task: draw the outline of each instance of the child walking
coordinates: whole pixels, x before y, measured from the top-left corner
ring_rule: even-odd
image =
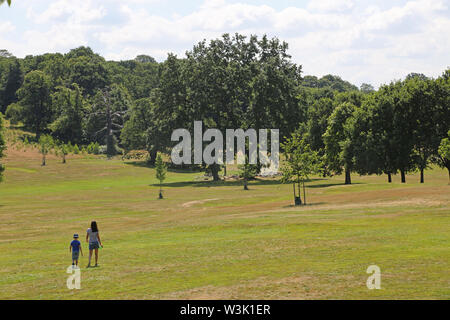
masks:
[[[74,234],[73,236],[73,240],[70,244],[69,251],[72,252],[72,266],[78,266],[79,255],[80,251],[83,256],[81,242],[78,240],[79,236],[78,234]]]

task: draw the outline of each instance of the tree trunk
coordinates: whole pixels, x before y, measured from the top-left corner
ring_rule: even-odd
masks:
[[[156,150],[150,150],[149,153],[148,164],[151,165],[155,165],[156,160],[157,152]]]
[[[388,183],[392,183],[392,176],[390,172],[387,173],[388,177]]]
[[[345,183],[346,185],[351,184],[351,175],[350,170],[346,169],[345,170]]]
[[[109,132],[106,139],[107,155],[109,157],[111,157],[117,154],[117,152],[115,144],[115,138],[113,132],[108,130]]]
[[[303,204],[306,205],[306,195],[305,184],[303,180],[303,197],[304,195],[303,200]]]
[[[210,166],[211,172],[213,177],[213,181],[218,181],[220,180],[219,173],[219,169],[217,164],[214,164]]]
[[[424,183],[424,170],[422,167],[420,170],[420,183]]]
[[[109,157],[116,155],[117,151],[116,149],[114,136],[113,129],[112,110],[111,109],[110,102],[105,100],[106,104],[106,125],[107,135],[106,139],[107,155]]]
[[[450,161],[449,161],[446,166],[447,169],[449,174],[449,183],[448,183],[450,186]]]
[[[42,160],[42,166],[46,166],[46,157],[47,156],[43,155]]]
[[[67,156],[63,155],[63,159],[62,163],[65,164],[66,162],[66,157]]]
[[[295,186],[295,182],[293,182],[293,187],[294,199],[295,201],[296,195]]]
[[[302,201],[301,203],[300,189],[299,192],[299,196],[297,197],[296,192],[295,187],[296,182],[294,180],[293,185],[294,199],[294,203],[295,207],[297,205],[301,205]],[[299,199],[299,203],[297,203],[297,198],[298,198]]]
[[[227,176],[227,167],[225,163],[224,168],[224,176]]]
[[[247,183],[247,179],[244,179],[244,190],[249,190],[248,187]]]
[[[406,179],[405,172],[402,168],[400,171],[401,173],[401,183],[406,183]]]

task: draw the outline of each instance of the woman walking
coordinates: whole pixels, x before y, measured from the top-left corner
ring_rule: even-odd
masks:
[[[91,259],[94,249],[95,251],[95,267],[98,267],[98,250],[100,245],[103,249],[103,246],[100,237],[99,232],[96,221],[91,221],[91,226],[88,230],[87,228],[86,242],[89,242],[89,262],[87,266],[88,269],[91,265]]]

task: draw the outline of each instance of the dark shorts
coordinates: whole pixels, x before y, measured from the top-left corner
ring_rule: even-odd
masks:
[[[78,260],[79,258],[79,251],[72,251],[72,260]]]
[[[99,247],[99,242],[93,242],[91,243],[90,241],[89,246],[89,250],[91,250],[98,249]]]

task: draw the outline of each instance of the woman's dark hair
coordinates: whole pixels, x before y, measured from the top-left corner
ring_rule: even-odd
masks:
[[[92,232],[98,232],[98,229],[96,221],[92,221],[91,224],[91,228]]]

